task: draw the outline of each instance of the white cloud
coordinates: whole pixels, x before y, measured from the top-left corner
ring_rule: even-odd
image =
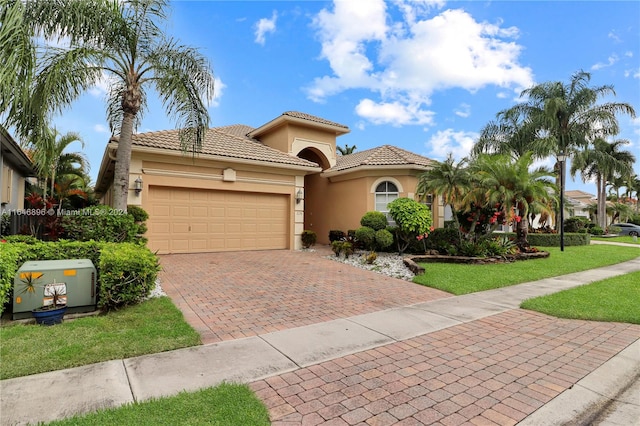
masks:
[[[454,111],[454,113],[458,116],[465,118],[469,117],[471,114],[471,108],[470,104],[462,103],[459,108]]]
[[[617,61],[618,62],[619,58],[616,54],[612,54],[612,55],[608,57],[607,63],[599,62],[595,64],[590,68],[593,70],[597,70],[614,65]]]
[[[614,42],[619,43],[623,41],[621,39],[614,31],[610,31],[608,34],[608,38],[612,39]]]
[[[441,161],[445,159],[450,152],[454,157],[457,161],[469,155],[474,144],[480,135],[475,132],[455,131],[452,129],[445,130],[436,132],[425,144],[429,151],[427,156],[434,159]]]
[[[624,55],[627,57],[632,57],[634,56],[633,51],[626,51]]]
[[[98,133],[103,133],[107,134],[110,133],[109,129],[105,126],[101,124],[97,124],[93,126],[93,130]]]
[[[276,29],[277,13],[276,11],[273,11],[271,18],[263,18],[258,21],[255,25],[255,42],[264,46],[265,42],[265,34],[270,33],[274,33]]]
[[[222,81],[220,78],[216,77],[214,79],[214,96],[211,102],[210,101],[210,106],[217,107],[219,106],[221,98],[225,88],[227,87]]]
[[[453,88],[461,88],[474,92],[488,85],[497,86],[517,93],[533,84],[532,70],[517,63],[522,47],[513,41],[520,35],[518,28],[477,21],[464,10],[449,10],[439,13],[435,9],[443,4],[438,1],[407,1],[395,0],[388,5],[382,0],[370,0],[366,2],[335,1],[332,12],[324,8],[314,20],[322,46],[321,58],[328,61],[333,73],[315,79],[307,91],[309,99],[319,102],[330,96],[351,89],[365,89],[378,94],[379,99],[362,99],[355,112],[369,114],[361,117],[380,123],[395,122],[400,107],[429,105],[433,92]],[[420,125],[432,112],[419,109],[410,113],[415,117],[407,122]],[[401,21],[393,22],[386,6],[400,8],[403,17]],[[430,13],[438,13],[432,17],[425,17]]]
[[[409,125],[432,125],[434,112],[422,110],[419,104],[403,104],[397,101],[387,103],[385,102],[376,103],[370,99],[363,99],[356,107],[356,113],[361,117],[375,124],[389,124],[394,126]]]
[[[87,91],[93,96],[101,98],[108,93],[111,83],[111,77],[104,71],[102,71],[101,77],[96,81],[93,87]]]

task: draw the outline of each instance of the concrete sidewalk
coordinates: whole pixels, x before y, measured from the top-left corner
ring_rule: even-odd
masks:
[[[432,419],[485,419],[485,423],[560,424],[567,419],[589,418],[640,377],[640,326],[554,319],[517,309],[521,301],[640,269],[640,258],[621,264],[464,296],[447,298],[230,341],[0,381],[0,424],[9,425],[49,421],[91,411],[212,386],[224,381],[249,383],[270,409],[272,420],[290,424],[315,423],[356,424],[376,417],[379,424],[396,424],[403,418],[426,424]],[[429,351],[421,349],[423,370],[401,354],[428,344]],[[384,380],[382,358],[388,358],[398,368]],[[417,391],[424,388],[424,393],[408,403],[398,398]],[[499,394],[506,400],[513,395],[522,397],[508,406],[500,403]],[[538,350],[530,344],[537,340],[554,348]],[[426,405],[425,398],[434,404],[421,410],[417,401]],[[499,344],[519,344],[500,351]],[[443,385],[428,393],[441,378]],[[348,402],[362,401],[350,410]],[[504,407],[518,406],[514,414]],[[452,359],[464,352],[468,358]],[[365,360],[355,368],[355,358]],[[547,380],[545,371],[556,374]],[[484,396],[473,393],[485,389]],[[435,394],[446,398],[437,402]],[[349,397],[356,388],[360,394]],[[294,376],[297,383],[286,382]]]

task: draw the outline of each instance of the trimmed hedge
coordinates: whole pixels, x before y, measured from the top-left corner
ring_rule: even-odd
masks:
[[[98,307],[106,311],[137,302],[146,297],[154,286],[159,269],[157,257],[146,246],[130,243],[104,243],[92,241],[84,242],[63,240],[56,242],[12,242],[0,243],[0,316],[10,301],[13,287],[13,280],[18,269],[25,261],[71,259],[90,259],[97,269],[98,295]]]
[[[540,233],[529,233],[527,237],[529,244],[533,246],[550,247],[560,247],[560,234]],[[564,233],[564,246],[571,246],[590,245],[590,235],[583,233]],[[493,235],[505,235],[511,238],[516,238],[516,233],[497,233]]]
[[[156,279],[160,268],[157,256],[144,246],[130,243],[116,244],[105,244],[102,248],[98,265],[99,277],[98,308],[108,311],[129,305],[137,304],[150,294],[155,285]]]
[[[142,208],[135,206],[131,206],[131,213],[123,213],[104,205],[85,208],[77,211],[78,215],[67,215],[62,217],[61,225],[65,232],[65,238],[80,241],[87,241],[92,240],[110,242],[134,242],[139,241],[146,230],[146,226],[143,221],[149,216]]]

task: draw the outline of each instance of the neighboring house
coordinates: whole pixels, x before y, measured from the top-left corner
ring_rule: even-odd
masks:
[[[566,208],[569,217],[574,217],[576,216],[581,217],[590,218],[589,207],[596,204],[597,200],[594,195],[580,190],[570,190],[565,192],[565,197],[568,201]]]
[[[286,112],[256,129],[242,124],[209,129],[201,150],[195,158],[181,150],[177,130],[153,132],[134,135],[131,158],[129,204],[142,206],[149,214],[147,237],[152,250],[165,253],[274,249],[297,249],[301,247],[300,236],[303,230],[314,230],[317,234],[319,243],[328,243],[328,231],[358,229],[361,215],[372,210],[388,212],[387,203],[398,197],[414,197],[418,175],[429,168],[432,160],[390,145],[342,156],[336,155],[336,138],[349,132],[348,126],[299,112]],[[112,188],[117,139],[112,138],[105,151],[95,189],[105,204],[112,204]],[[443,226],[444,219],[442,206],[432,206],[435,225]],[[135,190],[136,179],[140,185],[140,191]]]
[[[2,166],[2,170],[0,176],[0,210],[4,212],[9,212],[24,208],[26,179],[35,175],[33,165],[31,161],[21,148],[4,128],[0,126],[0,138],[1,144],[0,157]]]

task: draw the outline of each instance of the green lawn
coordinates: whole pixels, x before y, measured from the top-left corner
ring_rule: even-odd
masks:
[[[104,315],[81,318],[50,327],[35,325],[18,325],[4,326],[0,328],[0,360],[0,379],[4,379],[79,366],[115,359],[119,359],[172,350],[201,344],[200,335],[185,322],[182,314],[166,296],[150,300],[143,303]]]
[[[613,242],[617,242],[640,245],[640,238],[636,237],[635,242],[633,237],[632,236],[628,236],[606,237],[599,237],[591,236],[591,240],[600,241]]]
[[[190,393],[183,392],[176,396],[152,400],[139,403],[130,404],[123,407],[105,410],[50,423],[48,424],[65,426],[78,425],[148,425],[152,426],[161,425],[218,425],[222,426],[237,425],[249,426],[270,424],[268,412],[264,405],[260,402],[246,385],[230,384],[223,384],[218,386]]]
[[[631,323],[640,324],[640,271],[616,277],[607,279],[553,294],[527,300],[522,303],[521,307],[554,316],[564,318]]]
[[[476,265],[437,263],[422,263],[426,274],[414,277],[414,282],[458,295],[487,290],[585,270],[618,263],[640,257],[640,252],[637,248],[608,245],[592,245],[588,246],[568,246],[563,253],[558,247],[539,248],[550,253],[550,257],[543,259],[538,259],[497,264]]]

